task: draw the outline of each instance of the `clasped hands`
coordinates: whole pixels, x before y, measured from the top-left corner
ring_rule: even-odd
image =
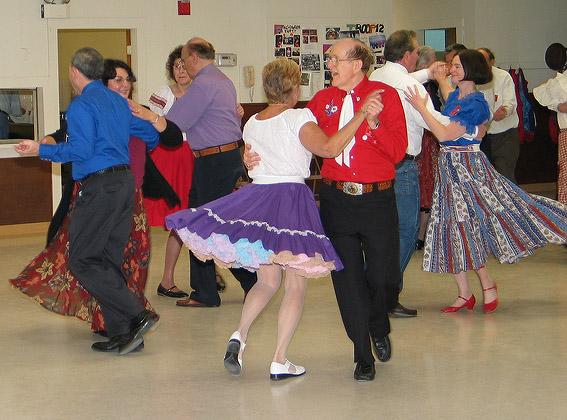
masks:
[[[364,115],[367,121],[368,125],[372,128],[377,128],[379,124],[378,116],[382,111],[384,107],[381,99],[381,95],[384,91],[383,89],[379,89],[372,92],[368,95],[361,108],[361,111]]]

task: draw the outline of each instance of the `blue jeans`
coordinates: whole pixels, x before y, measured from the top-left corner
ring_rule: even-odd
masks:
[[[403,273],[408,264],[415,249],[419,226],[420,194],[419,190],[418,171],[416,163],[411,160],[404,160],[396,170],[395,191],[399,223],[400,255],[400,265],[401,277],[399,289],[400,293],[403,288]]]

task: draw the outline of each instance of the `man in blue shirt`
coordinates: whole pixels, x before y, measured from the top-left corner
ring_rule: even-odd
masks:
[[[143,336],[159,319],[158,315],[146,310],[133,293],[128,289],[121,267],[125,248],[131,227],[134,204],[134,180],[129,168],[129,137],[133,135],[145,141],[151,150],[158,144],[158,133],[150,123],[133,116],[126,100],[103,85],[100,80],[103,70],[103,57],[94,48],[82,48],[73,55],[69,69],[69,79],[77,95],[67,110],[68,137],[67,142],[50,145],[24,140],[14,148],[23,156],[38,156],[43,159],[58,162],[73,162],[72,178],[82,184],[71,219],[69,230],[69,267],[83,287],[96,298],[101,307],[110,341],[94,343],[91,348],[96,351],[118,351],[123,355],[142,346]]]

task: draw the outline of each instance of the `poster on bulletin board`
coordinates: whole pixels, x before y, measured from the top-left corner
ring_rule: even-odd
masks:
[[[326,25],[274,24],[274,57],[286,57],[293,60],[300,65],[302,73],[301,94],[302,98],[311,98],[316,91],[331,84],[331,73],[325,63],[328,56],[328,51],[337,40],[347,37],[361,40],[370,47],[374,55],[375,63],[371,71],[384,64],[385,60],[383,54],[386,37],[384,24],[378,23],[350,23],[343,25]]]

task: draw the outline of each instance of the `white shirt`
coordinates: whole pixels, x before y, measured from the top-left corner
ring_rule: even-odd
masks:
[[[484,94],[487,101],[491,107],[491,115],[500,107],[504,106],[506,113],[506,117],[499,121],[491,120],[487,131],[490,135],[504,132],[512,128],[518,127],[519,123],[519,118],[516,111],[517,103],[514,81],[508,72],[497,67],[492,67],[493,80],[487,84],[478,86],[478,90]]]
[[[261,156],[261,162],[248,173],[254,183],[267,184],[282,182],[303,182],[310,174],[310,166],[312,155],[301,143],[299,136],[299,132],[302,126],[309,122],[317,123],[316,118],[308,108],[303,109],[289,109],[271,118],[264,120],[256,120],[256,114],[251,117],[245,125],[243,132],[243,138],[246,144],[250,144],[253,150]]]
[[[161,116],[165,116],[175,101],[175,97],[170,87],[171,86],[164,86],[150,96],[149,103],[149,107],[152,111]]]
[[[174,103],[176,98],[170,86],[164,86],[156,92],[151,95],[149,99],[149,106],[150,110],[161,116],[165,116],[168,112]],[[183,141],[187,141],[186,133],[184,132],[182,133]]]
[[[560,73],[558,72],[555,78],[550,79],[538,87],[534,88],[533,93],[535,98],[541,105],[546,106],[551,110],[557,112],[558,126],[559,124],[560,129],[567,129],[567,113],[561,112],[558,111],[558,105],[567,101],[567,72]]]
[[[430,129],[419,112],[409,103],[405,96],[405,92],[410,86],[417,87],[420,96],[424,97],[427,93],[424,87],[416,78],[409,74],[406,68],[400,64],[387,61],[385,65],[373,71],[369,78],[370,80],[379,81],[391,86],[396,89],[401,100],[405,116],[407,129],[408,145],[406,153],[415,156],[421,152],[423,129]],[[427,108],[432,115],[443,125],[448,125],[450,121],[449,118],[436,111],[430,98],[428,97],[427,104]]]

